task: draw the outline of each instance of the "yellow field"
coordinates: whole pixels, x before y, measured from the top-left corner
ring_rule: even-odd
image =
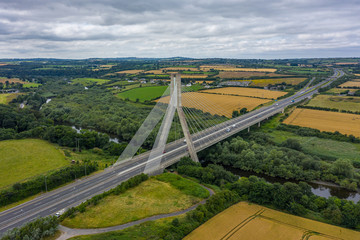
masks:
[[[0,94],[0,104],[7,104],[17,97],[20,93],[3,93],[5,94]]]
[[[197,83],[203,84],[201,83],[206,82],[207,84],[210,83],[215,82],[213,81],[199,80],[194,81]]]
[[[360,76],[360,74],[353,74],[356,76]]]
[[[277,79],[260,79],[250,80],[252,81],[251,85],[254,86],[264,87],[269,85],[270,84],[279,84],[283,82],[284,82],[291,85],[297,85],[307,79],[305,78],[281,78]],[[245,79],[244,81],[246,81]]]
[[[104,68],[109,69],[113,67],[114,66],[116,65],[112,65],[110,64],[108,65],[100,65],[100,68]]]
[[[286,92],[277,91],[273,91],[261,89],[253,88],[233,87],[228,87],[224,88],[220,88],[207,90],[200,91],[202,92],[209,93],[213,93],[227,95],[233,95],[244,96],[255,97],[271,99],[276,99],[287,94]]]
[[[148,71],[144,72],[147,74],[163,74],[163,70],[150,70]]]
[[[297,108],[283,123],[288,124],[318,129],[322,131],[326,131],[333,132],[338,131],[344,134],[351,134],[357,137],[360,137],[360,115],[344,113],[324,111],[308,109],[301,109]]]
[[[194,92],[195,93],[186,93],[182,94],[182,105],[186,107],[199,109],[205,112],[208,112],[212,114],[224,115],[227,117],[231,118],[233,110],[239,110],[246,107],[248,111],[253,109],[259,105],[269,102],[271,100],[264,99],[245,97],[240,96],[222,95],[210,94]],[[169,99],[169,96],[156,100],[164,103],[168,103]]]
[[[313,239],[322,240],[338,239],[349,240],[360,240],[360,233],[355,231],[319,222],[284,213],[254,204],[250,204],[245,202],[241,202],[220,213],[196,229],[183,239],[188,240],[209,239],[218,240],[216,239],[238,240],[290,240]]]
[[[263,72],[247,72],[227,71],[223,71],[225,72],[220,72],[217,76],[221,78],[229,78],[233,79],[240,78],[259,77],[265,77],[263,76],[274,77],[289,76],[291,75],[286,75],[273,73]]]
[[[198,68],[188,67],[190,68],[182,67],[170,67],[166,68],[162,68],[162,70],[169,71],[188,71],[186,70],[193,71],[198,71]]]
[[[183,75],[182,73],[181,78],[194,78],[192,79],[201,78],[202,79],[203,78],[207,78],[207,75],[200,75],[196,74],[188,75]]]
[[[232,72],[230,71],[248,72],[274,72],[278,69],[270,68],[239,68],[235,66],[231,65],[202,65],[204,66],[200,66],[200,70],[204,71],[208,71],[212,69],[218,70],[221,71],[227,71]]]
[[[143,70],[126,70],[117,72],[115,73],[122,74],[135,74],[145,71]]]
[[[15,82],[13,83],[19,83],[24,84],[29,82],[27,82],[23,81],[17,78],[10,78],[12,79],[4,78],[0,78],[0,82],[4,84],[5,84],[7,80],[9,83]]]
[[[340,63],[335,63],[335,65],[357,65],[360,63],[356,62],[338,62]]]
[[[349,81],[342,84],[339,86],[343,88],[344,87],[360,87],[360,81],[359,81],[353,80],[355,81]]]

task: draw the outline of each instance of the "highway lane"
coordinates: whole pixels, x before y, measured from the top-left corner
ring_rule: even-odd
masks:
[[[114,187],[123,181],[144,171],[149,152],[133,157],[133,160],[118,165],[118,166],[108,168],[102,172],[79,180],[66,186],[42,195],[37,198],[8,210],[0,213],[0,233],[12,228],[19,226],[39,216],[41,217],[53,214],[62,209],[77,205],[83,201]],[[333,76],[322,82],[308,89],[309,84],[296,94],[288,98],[281,100],[270,106],[261,108],[249,113],[222,123],[200,132],[192,135],[196,150],[199,151],[216,143],[224,139],[281,111],[286,107],[294,102],[298,102],[316,93],[315,89],[328,82],[330,83],[345,74],[340,70],[335,69]],[[174,142],[167,144],[165,148],[166,152],[162,159],[162,167],[166,167],[176,162],[180,158],[187,155],[186,143],[181,139]]]

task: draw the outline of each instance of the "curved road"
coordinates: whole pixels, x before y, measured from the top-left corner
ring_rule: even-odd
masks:
[[[54,214],[59,210],[77,205],[93,196],[101,193],[116,186],[120,183],[144,171],[150,152],[146,152],[133,158],[131,161],[124,162],[116,166],[107,168],[102,172],[78,180],[63,187],[47,193],[27,202],[0,213],[0,235],[8,230],[21,225],[32,220],[37,217],[42,217]],[[338,69],[334,69],[334,75],[314,86],[309,88],[310,82],[301,90],[294,95],[282,100],[276,102],[270,106],[264,107],[212,127],[198,133],[192,135],[193,140],[196,151],[202,150],[224,139],[266,119],[284,110],[287,106],[300,101],[317,93],[318,88],[326,86],[335,80],[344,75],[343,71]],[[186,145],[181,138],[180,140],[167,144],[165,148],[166,153],[163,154],[161,162],[162,169],[167,167],[178,161],[182,157],[188,155]],[[148,161],[156,161],[156,158]]]

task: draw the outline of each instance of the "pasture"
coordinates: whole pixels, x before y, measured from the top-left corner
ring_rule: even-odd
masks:
[[[284,122],[285,124],[296,125],[304,127],[314,128],[322,131],[326,131],[333,132],[337,131],[343,134],[353,135],[360,138],[360,115],[344,113],[324,111],[308,109],[302,109],[296,108],[292,113]]]
[[[189,108],[196,108],[204,112],[208,112],[213,115],[217,114],[217,115],[221,116],[223,115],[231,119],[233,110],[239,110],[243,108],[247,108],[248,112],[260,105],[268,102],[271,100],[257,98],[245,97],[241,96],[223,95],[211,94],[196,92],[192,93],[186,93],[182,94],[182,105]],[[156,100],[164,103],[168,103],[169,99],[169,96]]]
[[[212,239],[224,239],[233,240],[237,239],[268,240],[289,240],[312,239],[326,240],[335,239],[347,239],[356,240],[360,239],[359,232],[319,222],[292,215],[271,209],[258,205],[245,202],[241,202],[230,207],[224,211],[218,214],[186,236],[183,240]]]
[[[89,86],[94,84],[99,85],[105,84],[106,83],[110,81],[110,80],[103,79],[91,78],[77,78],[72,80],[72,84],[80,84],[84,86]]]
[[[190,207],[209,195],[207,191],[198,184],[176,175],[167,173],[151,178],[134,188],[130,189],[119,195],[111,195],[104,198],[95,206],[88,206],[85,212],[78,214],[73,218],[66,218],[62,223],[63,225],[76,228],[98,228],[118,225],[155,215],[179,211]],[[193,191],[197,191],[195,194]]]
[[[233,87],[227,87],[223,88],[219,88],[206,90],[204,90],[200,92],[206,93],[210,93],[226,95],[231,95],[244,96],[261,98],[270,99],[276,99],[287,94],[286,92],[278,91],[273,91],[261,89],[253,88]]]
[[[118,74],[137,74],[142,72],[145,70],[138,70],[134,69],[136,70],[127,70],[116,72]]]
[[[355,80],[346,82],[340,85],[341,88],[352,87],[356,87],[360,88],[360,80],[358,81],[357,81],[358,79]]]
[[[163,70],[150,70],[143,73],[148,74],[156,74],[154,75],[159,74],[163,74]]]
[[[333,108],[341,110],[353,111],[354,112],[359,111],[360,113],[360,97],[337,96],[326,95],[319,95],[311,99],[311,101],[306,105],[309,106],[320,107],[329,108]]]
[[[348,92],[352,92],[356,90],[355,89],[347,88],[331,88],[333,89],[328,89],[330,90],[326,91],[326,93],[335,94],[341,94],[348,90],[350,91]]]
[[[20,94],[18,93],[2,93],[4,94],[0,94],[0,104],[7,104],[17,97]]]
[[[23,88],[36,88],[42,85],[43,84],[37,83],[25,83],[24,85],[23,83]]]
[[[270,77],[280,77],[289,76],[291,75],[286,75],[273,73],[263,72],[253,72],[249,71],[245,72],[229,71],[222,71],[224,72],[219,72],[219,74],[217,76],[224,79],[234,79],[241,78],[260,77],[265,77],[263,76]]]
[[[234,71],[245,72],[268,72],[272,73],[277,71],[277,69],[271,68],[242,68],[232,65],[202,65],[204,66],[200,66],[200,70],[205,71],[217,70],[218,71],[226,71],[230,72]]]
[[[122,99],[127,99],[127,98],[132,101],[136,101],[137,99],[142,102],[151,100],[161,97],[164,93],[168,86],[155,86],[151,87],[140,87],[134,88],[130,90],[121,92],[122,93],[120,93],[116,95]]]
[[[4,78],[0,77],[0,82],[4,84],[5,84],[7,80],[9,83],[19,83],[24,84],[29,83],[24,81],[23,81],[17,78]]]
[[[24,139],[20,140],[10,140],[0,141],[0,165],[2,166],[0,169],[0,188],[8,186],[18,182],[24,181],[25,179],[33,177],[64,166],[69,165],[69,162],[66,160],[64,155],[53,145],[45,141],[37,139]]]
[[[160,69],[166,72],[170,72],[183,71],[197,71],[200,69],[193,67],[169,67],[165,68]]]
[[[257,79],[251,80],[251,85],[253,86],[264,87],[270,85],[268,84],[274,85],[276,84],[280,84],[284,82],[289,85],[296,85],[306,80],[306,78],[280,78],[276,79]]]

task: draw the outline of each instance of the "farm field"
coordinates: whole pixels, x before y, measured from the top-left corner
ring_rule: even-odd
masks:
[[[46,172],[69,164],[64,155],[53,145],[45,141],[37,139],[24,139],[20,140],[10,140],[0,141],[0,166],[8,166],[0,168],[0,188],[2,188]]]
[[[353,74],[356,76],[360,76],[360,74]]]
[[[206,75],[194,74],[190,75],[182,74],[181,77],[182,79],[189,78],[196,79],[201,78],[201,79],[209,77]]]
[[[333,132],[337,131],[343,134],[353,135],[360,138],[360,115],[344,113],[324,111],[308,109],[302,109],[296,108],[293,112],[284,122],[286,124],[295,125],[312,128],[318,129],[322,131],[326,131]]]
[[[115,73],[119,74],[137,74],[144,71],[145,70],[126,70],[117,72]]]
[[[209,195],[207,191],[198,184],[174,174],[166,173],[147,180],[136,187],[128,190],[119,195],[111,195],[103,199],[95,206],[88,206],[85,212],[78,214],[73,218],[66,218],[62,223],[63,225],[78,228],[96,228],[114,226],[141,219],[151,216],[161,214],[179,211],[190,207]]]
[[[11,79],[5,78],[1,78],[0,76],[0,82],[4,84],[5,84],[6,81],[9,81],[9,83],[15,82],[13,83],[19,83],[24,84],[29,82],[27,82],[23,81],[17,78],[9,78]]]
[[[200,66],[200,70],[205,71],[209,71],[212,69],[220,71],[231,71],[248,72],[270,72],[272,73],[277,71],[277,69],[271,68],[242,68],[234,66],[226,65],[203,65],[205,66]]]
[[[241,78],[260,77],[265,77],[263,76],[272,77],[282,77],[289,76],[291,75],[286,75],[273,73],[263,72],[250,72],[252,71],[244,72],[225,71],[223,72],[219,72],[218,77],[226,79],[228,78],[232,79]]]
[[[311,101],[306,105],[309,106],[320,107],[329,108],[333,108],[341,110],[346,110],[355,112],[358,111],[360,112],[360,97],[337,96],[326,95],[319,95],[311,99]]]
[[[200,80],[196,80],[195,83],[201,84],[205,82],[206,83],[208,84],[214,82],[214,81]]]
[[[212,239],[227,239],[232,240],[239,239],[264,240],[262,239],[273,240],[289,240],[312,239],[326,240],[327,239],[344,239],[359,240],[360,236],[359,232],[307,219],[270,209],[259,205],[241,202],[233,206],[218,214],[186,236],[183,240]]]
[[[88,86],[93,84],[100,85],[104,84],[110,81],[110,80],[103,79],[89,78],[77,78],[72,80],[72,84],[82,84],[84,86]]]
[[[329,89],[329,90],[325,92],[327,93],[336,94],[340,94],[346,91],[347,90],[349,90],[349,92],[353,92],[357,90],[356,89],[346,88],[331,88],[333,89]]]
[[[286,92],[278,91],[273,91],[261,89],[253,88],[233,87],[227,87],[223,88],[219,88],[200,91],[206,93],[211,93],[227,95],[232,95],[245,96],[262,98],[271,99],[276,99],[287,94]]]
[[[359,87],[360,89],[360,81],[352,80],[354,81],[349,81],[344,83],[340,85],[341,88],[352,87]]]
[[[329,159],[340,158],[345,158],[350,160],[354,162],[360,162],[360,144],[338,141],[327,139],[320,138],[316,137],[307,137],[299,136],[293,133],[284,131],[280,131],[276,130],[277,131],[272,131],[268,133],[272,138],[275,142],[279,144],[283,142],[289,138],[297,139],[300,143],[305,152],[322,157],[325,157]]]
[[[163,70],[167,72],[178,71],[197,71],[200,69],[193,67],[166,67],[168,68],[164,68],[160,69]]]
[[[0,104],[7,104],[17,97],[20,94],[18,93],[2,93],[4,94],[0,94]]]
[[[36,88],[42,85],[43,84],[35,83],[25,83],[24,85],[23,83],[23,88]]]
[[[116,95],[122,99],[130,98],[128,99],[135,102],[138,98],[141,102],[148,100],[152,100],[162,96],[167,88],[169,87],[167,86],[156,86],[152,87],[140,87],[136,88],[126,91],[120,93]]]
[[[252,83],[251,85],[255,86],[264,87],[269,85],[270,84],[279,84],[284,82],[287,84],[292,85],[296,85],[306,80],[306,78],[281,78],[279,79],[256,79],[252,80],[251,79]]]
[[[223,115],[231,119],[233,110],[239,110],[243,108],[247,108],[248,112],[260,105],[268,102],[271,100],[264,99],[247,97],[227,95],[221,95],[209,94],[196,92],[194,93],[186,93],[182,94],[182,105],[189,108],[196,108],[201,110],[204,112],[208,112],[213,115],[217,114],[217,115],[221,116]],[[156,100],[165,103],[169,101],[169,96]]]
[[[150,70],[143,73],[147,74],[163,74],[163,70]]]

